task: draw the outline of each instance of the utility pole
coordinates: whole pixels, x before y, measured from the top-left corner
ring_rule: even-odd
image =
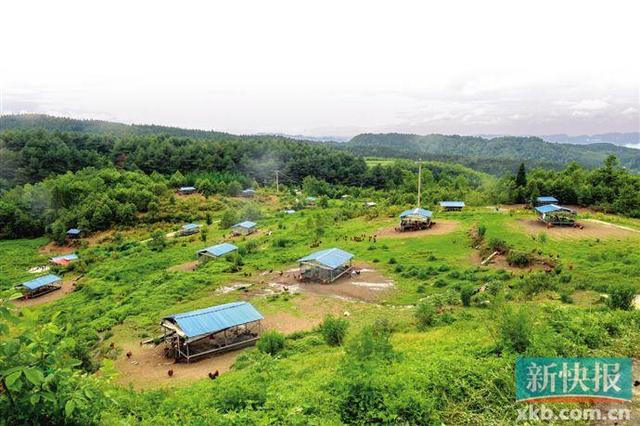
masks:
[[[275,171],[276,187],[276,192],[279,193],[279,170],[277,170]]]
[[[421,206],[421,160],[419,160],[419,164],[418,181],[418,188],[417,207],[420,208]]]

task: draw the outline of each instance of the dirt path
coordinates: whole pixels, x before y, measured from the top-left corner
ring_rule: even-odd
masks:
[[[399,232],[395,230],[395,226],[393,227],[386,228],[376,231],[376,235],[380,238],[413,238],[426,237],[436,235],[444,235],[453,232],[459,226],[459,222],[455,221],[445,220],[440,219],[436,221],[430,229],[417,231],[413,231]]]
[[[195,261],[188,262],[183,264],[173,266],[167,269],[170,271],[185,272],[190,272],[194,271],[197,267],[199,263],[196,259]]]
[[[35,306],[51,302],[60,299],[64,297],[68,294],[74,291],[75,287],[76,280],[66,280],[68,281],[63,281],[61,289],[51,292],[36,298],[25,300],[15,300],[13,303],[18,307],[26,307]]]
[[[563,239],[594,239],[598,238],[602,239],[625,238],[639,234],[639,232],[630,228],[622,227],[604,222],[590,220],[578,221],[583,227],[583,229],[563,226],[555,226],[548,229],[544,223],[537,220],[531,219],[523,219],[515,221],[516,225],[527,233],[536,236],[542,233],[547,234],[550,238]]]

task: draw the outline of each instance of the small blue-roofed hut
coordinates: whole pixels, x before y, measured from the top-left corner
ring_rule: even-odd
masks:
[[[83,232],[81,229],[75,228],[70,228],[67,232],[66,234],[68,238],[72,238],[73,239],[81,237],[81,236]]]
[[[257,231],[257,223],[250,221],[243,221],[232,226],[232,233],[235,235],[248,235]]]
[[[185,236],[194,234],[198,232],[202,226],[203,225],[193,223],[189,223],[182,226],[178,232],[179,236]]]
[[[168,357],[189,362],[193,359],[207,355],[237,349],[254,344],[259,338],[262,327],[263,315],[249,303],[243,301],[224,304],[184,313],[167,316],[160,321],[164,331],[164,340]]]
[[[432,212],[428,210],[420,208],[415,208],[402,212],[400,215],[400,225],[396,230],[401,232],[408,231],[412,231],[428,229],[432,224]]]
[[[67,265],[72,262],[78,260],[78,256],[74,253],[70,253],[72,254],[68,254],[54,257],[50,258],[50,262],[57,265]]]
[[[539,220],[549,225],[567,225],[571,226],[575,225],[576,212],[571,209],[553,204],[549,204],[541,206],[535,207]]]
[[[224,243],[216,245],[197,251],[198,259],[201,263],[207,262],[209,260],[224,256],[238,249],[235,245],[228,243]]]
[[[247,188],[247,189],[242,190],[240,195],[243,197],[251,198],[255,196],[257,194],[255,190],[251,188]]]
[[[53,274],[48,274],[20,284],[14,288],[21,290],[25,299],[27,299],[40,296],[53,291],[58,290],[62,287],[62,278]]]
[[[465,207],[465,203],[462,201],[441,201],[439,204],[441,208],[445,211],[460,211]]]
[[[554,197],[550,196],[541,196],[536,198],[536,206],[541,206],[546,205],[553,204],[557,205],[559,201]]]
[[[317,201],[317,197],[311,196],[309,196],[305,198],[305,204],[310,205],[315,205]]]
[[[183,186],[178,189],[178,193],[181,195],[189,195],[195,193],[197,189],[195,187],[191,186]]]
[[[352,266],[351,261],[354,255],[338,248],[332,248],[315,252],[298,260],[301,266],[301,271],[300,278],[304,281],[317,281],[323,283],[329,283],[334,281],[351,270]]]

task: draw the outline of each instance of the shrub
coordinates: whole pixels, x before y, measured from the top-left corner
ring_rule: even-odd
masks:
[[[609,291],[609,297],[607,301],[608,306],[612,309],[631,310],[633,306],[633,301],[636,295],[635,288],[629,285],[624,285],[622,286],[612,286]]]
[[[477,234],[479,238],[484,238],[487,229],[485,225],[484,224],[480,224],[477,228]]]
[[[560,299],[562,303],[569,304],[573,304],[573,299],[570,293],[565,291],[563,291],[560,295]]]
[[[517,309],[507,306],[500,312],[497,321],[499,344],[502,348],[518,353],[523,353],[528,349],[531,344],[533,335],[533,322],[531,318],[531,313],[524,307]]]
[[[527,253],[515,250],[511,250],[507,256],[507,260],[508,264],[520,267],[524,267],[529,266],[532,262],[531,256]]]
[[[489,248],[492,252],[497,251],[500,253],[506,253],[509,249],[509,248],[508,244],[504,240],[497,238],[492,238],[489,242],[488,246]]]
[[[398,261],[394,258],[392,257],[388,260],[388,264],[396,264],[397,262]]]
[[[557,286],[556,279],[555,277],[549,274],[541,273],[537,273],[528,276],[523,280],[521,285],[523,290],[525,294],[531,296],[542,292],[548,290],[556,290]]]
[[[419,330],[424,330],[434,325],[437,311],[433,303],[428,301],[421,301],[416,307],[414,314],[415,318],[417,322],[417,326]]]
[[[348,326],[348,322],[344,319],[335,317],[331,315],[327,315],[324,320],[320,325],[320,331],[324,338],[326,343],[331,346],[338,346],[342,344],[344,340]]]
[[[463,306],[467,307],[470,306],[472,297],[475,293],[475,289],[471,286],[467,286],[462,288],[460,297],[462,302]]]
[[[261,352],[266,353],[270,355],[275,355],[281,351],[285,348],[285,337],[280,333],[276,331],[269,331],[262,334],[261,338],[258,340],[257,347]]]
[[[538,237],[538,241],[543,244],[547,242],[547,234],[545,233],[540,233]]]
[[[447,286],[447,284],[448,284],[446,280],[439,278],[434,282],[434,286],[438,288],[442,288]]]

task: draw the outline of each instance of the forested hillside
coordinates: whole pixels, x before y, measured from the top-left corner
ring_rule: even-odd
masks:
[[[333,145],[357,155],[385,157],[393,157],[433,159],[455,161],[476,169],[494,174],[503,174],[507,172],[514,172],[520,162],[526,162],[531,166],[537,166],[560,169],[570,162],[574,161],[587,167],[595,167],[601,164],[608,155],[616,155],[623,166],[633,170],[640,170],[640,151],[611,144],[578,145],[549,143],[534,137],[504,137],[489,139],[475,137],[451,135],[427,135],[393,134],[361,134],[346,143]]]

